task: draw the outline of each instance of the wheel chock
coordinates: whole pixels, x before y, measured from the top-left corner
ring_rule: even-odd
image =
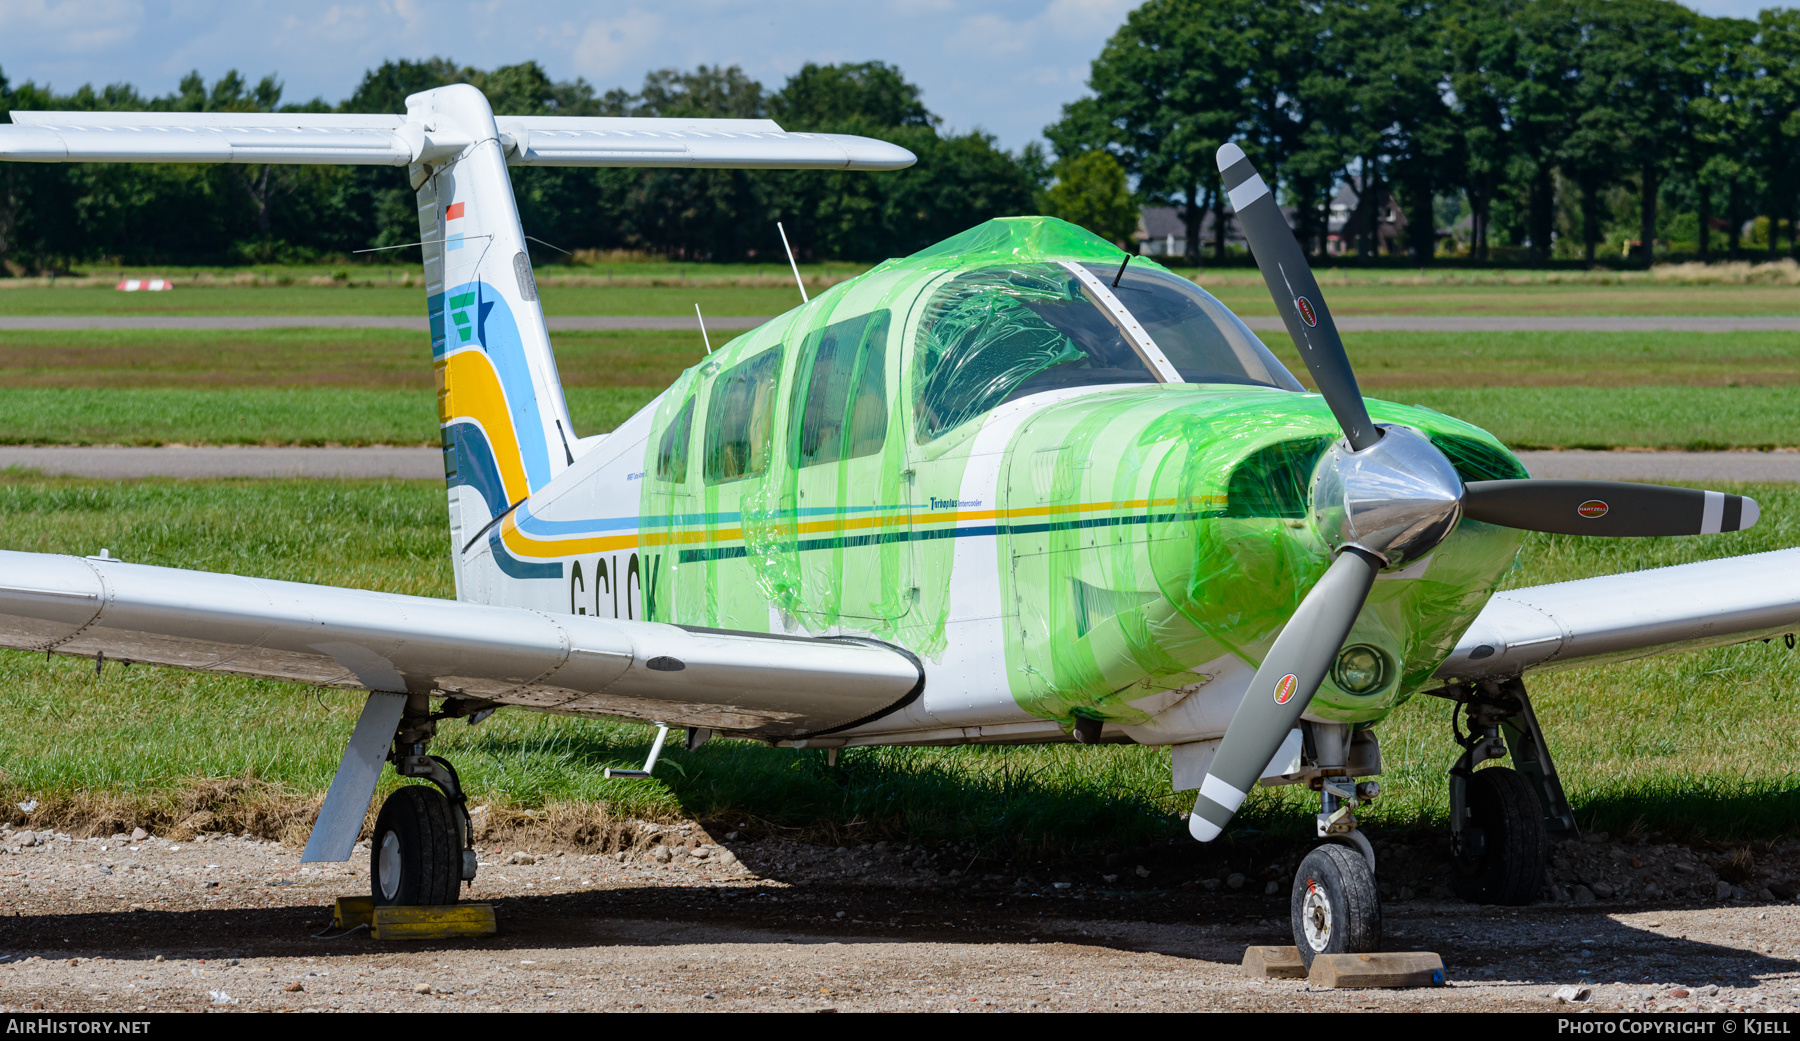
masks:
[[[1445,972],[1441,957],[1437,953],[1421,952],[1389,952],[1354,954],[1323,954],[1315,956],[1307,979],[1312,986],[1333,989],[1362,988],[1408,988],[1444,986]]]
[[[364,894],[359,896],[341,896],[336,899],[332,925],[332,929],[343,930],[364,927],[372,927],[374,906],[372,897]]]
[[[1245,976],[1261,979],[1272,978],[1293,979],[1304,978],[1309,974],[1296,946],[1251,946],[1246,949],[1241,966]]]
[[[404,907],[387,906],[374,908],[372,936],[377,939],[430,940],[490,936],[496,933],[496,919],[492,904],[453,904],[449,905]]]
[[[445,939],[494,935],[497,930],[495,913],[492,904],[457,904],[434,906],[375,906],[371,896],[345,896],[336,899],[332,928],[341,930],[368,927],[375,939]]]

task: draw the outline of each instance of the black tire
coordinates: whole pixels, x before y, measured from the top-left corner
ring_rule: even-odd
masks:
[[[1530,784],[1518,773],[1505,767],[1492,767],[1474,772],[1468,782],[1466,803],[1469,813],[1463,828],[1479,830],[1479,855],[1456,858],[1456,890],[1463,899],[1474,903],[1513,906],[1531,904],[1543,886],[1548,844],[1541,805]]]
[[[1304,964],[1310,967],[1317,954],[1370,953],[1380,949],[1382,937],[1382,916],[1374,874],[1362,853],[1345,845],[1333,843],[1317,847],[1302,860],[1295,877],[1290,901],[1293,936]]]
[[[376,906],[430,906],[456,903],[461,883],[462,846],[453,807],[438,789],[424,785],[410,785],[396,790],[382,805],[371,841],[371,892]]]

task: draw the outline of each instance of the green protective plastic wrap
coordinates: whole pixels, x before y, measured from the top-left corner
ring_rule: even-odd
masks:
[[[1188,385],[1114,391],[1051,407],[1019,431],[1005,485],[1010,529],[999,551],[1011,564],[1019,625],[1008,627],[1008,659],[1020,703],[1036,715],[1069,720],[1081,714],[1132,725],[1148,717],[1131,703],[1202,682],[1192,668],[1231,654],[1254,666],[1330,559],[1307,519],[1313,466],[1338,432],[1329,410],[1317,395]],[[1351,723],[1378,719],[1427,681],[1514,561],[1520,536],[1511,530],[1466,520],[1410,577],[1379,579],[1346,644],[1370,644],[1393,656],[1393,680],[1368,696],[1351,695],[1327,681],[1310,711]],[[1474,428],[1433,412],[1371,401],[1376,422],[1408,425],[1456,451],[1450,454],[1467,479],[1522,472],[1506,450]],[[1080,517],[1079,523],[1057,523],[1064,512]],[[1034,513],[1043,523],[1017,523]]]
[[[646,617],[749,631],[867,631],[929,658],[942,654],[953,604],[951,571],[960,535],[993,534],[995,554],[956,582],[1000,584],[1007,673],[1018,705],[1040,718],[1144,723],[1162,695],[1203,682],[1195,668],[1231,655],[1254,665],[1330,560],[1308,521],[1313,466],[1339,432],[1324,401],[1299,386],[1217,301],[1181,282],[1193,302],[1168,313],[1217,324],[1169,352],[1191,382],[1159,384],[1066,261],[1112,282],[1124,253],[1088,232],[1049,217],[993,220],[910,257],[885,263],[725,346],[681,377],[660,404],[647,449],[641,523]],[[1374,722],[1422,686],[1487,600],[1517,554],[1518,533],[1466,520],[1422,565],[1378,581],[1347,642],[1377,647],[1393,661],[1388,683],[1361,697],[1325,682],[1310,711],[1331,720]],[[1410,426],[1433,440],[1467,479],[1523,476],[1517,460],[1486,432],[1430,410],[1370,401],[1376,421]],[[1062,385],[1094,389],[1031,414],[1000,451],[997,502],[964,498],[963,482],[985,416],[1003,402]],[[1178,277],[1133,257],[1119,300]],[[681,437],[692,440],[677,466]]]

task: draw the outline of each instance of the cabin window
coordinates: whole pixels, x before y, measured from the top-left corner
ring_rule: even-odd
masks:
[[[694,407],[694,401],[690,398],[670,423],[660,440],[655,469],[655,476],[658,480],[676,483],[685,482],[687,474],[687,460]]]
[[[1241,320],[1215,298],[1184,278],[1133,262],[1120,277],[1117,265],[1093,264],[1084,265],[1104,282],[1136,319],[1177,370],[1184,382],[1262,385],[1297,391],[1304,389]],[[1120,285],[1111,286],[1116,276]]]
[[[891,312],[882,310],[824,327],[807,338],[794,386],[792,465],[806,467],[877,454],[882,450],[887,426],[885,359]]]
[[[713,484],[759,475],[767,468],[774,416],[774,394],[781,361],[781,349],[776,347],[741,363],[719,376],[713,385],[707,414],[704,463],[706,482]]]
[[[1157,378],[1107,314],[1089,297],[1074,274],[1053,263],[976,270],[953,278],[931,297],[922,320],[916,349],[915,412],[919,441],[926,442],[1012,399],[1047,390],[1086,385],[1157,383]]]

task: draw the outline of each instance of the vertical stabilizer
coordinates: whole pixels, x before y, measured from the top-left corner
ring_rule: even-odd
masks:
[[[458,551],[490,522],[540,488],[573,461],[573,435],[509,179],[505,148],[486,98],[472,86],[452,85],[408,97],[408,123],[425,127],[438,139],[450,134],[469,139],[467,147],[445,161],[415,163],[411,168],[417,195],[453,539]],[[461,594],[460,552],[456,552],[458,587]]]

